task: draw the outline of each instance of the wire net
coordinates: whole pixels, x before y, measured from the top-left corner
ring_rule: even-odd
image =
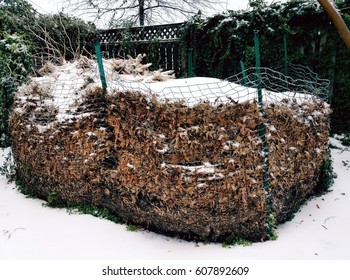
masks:
[[[293,79],[271,69],[261,68],[263,104],[257,104],[258,97],[256,69],[250,68],[244,73],[222,80],[207,78],[173,79],[170,73],[147,71],[138,65],[120,67],[120,62],[115,59],[103,61],[107,82],[107,93],[102,90],[96,62],[83,57],[77,61],[56,66],[49,63],[39,71],[41,77],[34,77],[18,91],[11,119],[13,150],[20,178],[30,190],[42,197],[47,198],[54,193],[56,200],[81,204],[92,204],[109,209],[125,221],[140,224],[156,231],[179,235],[185,238],[220,241],[238,237],[256,241],[268,239],[267,195],[271,204],[268,214],[272,213],[277,222],[285,221],[315,189],[327,148],[329,125],[329,106],[318,97],[325,98],[325,81]],[[263,187],[264,175],[266,171],[270,187],[267,194]],[[262,136],[265,130],[268,148],[264,148]]]

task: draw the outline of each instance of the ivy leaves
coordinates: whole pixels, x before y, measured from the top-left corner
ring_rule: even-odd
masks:
[[[30,46],[21,36],[14,34],[8,34],[6,31],[1,34],[2,39],[0,41],[0,58],[1,56],[0,65],[0,129],[1,135],[0,142],[0,146],[9,146],[8,125],[8,119],[13,100],[13,96],[15,91],[20,84],[25,81],[26,78],[31,65],[31,59]]]

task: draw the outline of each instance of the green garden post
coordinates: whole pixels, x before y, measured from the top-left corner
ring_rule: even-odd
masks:
[[[101,52],[100,42],[97,39],[95,42],[95,49],[98,65],[100,77],[102,85],[103,93],[106,93],[107,86],[105,74],[103,64]]]
[[[247,85],[247,81],[246,76],[244,63],[241,59],[240,62],[240,64],[243,77],[243,83],[245,87]]]
[[[287,38],[286,34],[283,35],[284,49],[284,71],[286,76],[288,76],[288,60],[287,45]]]
[[[265,112],[263,106],[262,82],[261,75],[260,54],[259,39],[257,30],[254,34],[254,44],[256,63],[256,81],[258,92],[258,106],[260,115],[262,119],[259,131],[259,135],[263,143],[262,151],[263,161],[263,186],[265,194],[266,216],[268,227],[268,234],[271,239],[273,236],[273,225],[271,219],[271,205],[269,189],[269,162],[268,145],[266,136],[265,123]]]
[[[262,87],[260,61],[260,52],[259,41],[258,32],[255,32],[254,35],[254,46],[256,62],[256,78],[258,93],[258,101],[260,109],[261,110],[263,111],[263,104]]]
[[[188,77],[192,77],[194,76],[193,69],[193,50],[194,49],[190,48],[188,50]]]

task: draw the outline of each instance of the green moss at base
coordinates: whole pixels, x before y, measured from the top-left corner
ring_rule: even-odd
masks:
[[[134,232],[138,231],[138,227],[136,225],[130,224],[128,225],[127,226],[127,230],[133,232]]]
[[[316,186],[314,195],[319,196],[324,194],[328,192],[331,187],[334,183],[334,179],[337,178],[337,175],[334,171],[333,167],[333,163],[330,149],[328,149],[323,163],[321,168],[321,172],[319,178],[319,180]]]
[[[250,246],[252,243],[250,241],[240,238],[229,236],[231,237],[227,237],[225,241],[223,242],[222,247],[225,248],[230,248],[232,246],[239,245],[246,246]]]
[[[277,232],[277,228],[276,215],[274,213],[270,213],[267,217],[267,224],[269,232],[269,240],[276,240],[278,236]]]

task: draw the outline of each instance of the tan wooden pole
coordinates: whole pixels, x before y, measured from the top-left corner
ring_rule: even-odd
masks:
[[[350,50],[350,32],[347,26],[341,16],[332,3],[331,4],[329,0],[318,0],[318,1],[325,11],[329,16],[337,29],[341,37],[345,43],[348,49],[349,48]]]

